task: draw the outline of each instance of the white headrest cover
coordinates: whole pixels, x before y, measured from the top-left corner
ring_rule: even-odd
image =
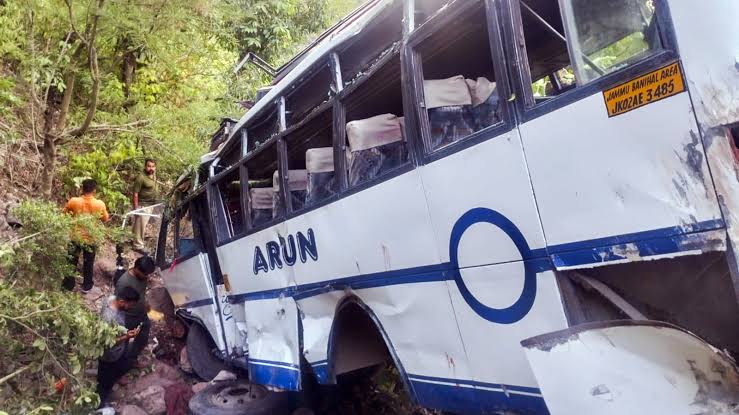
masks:
[[[267,209],[272,210],[273,206],[273,188],[254,188],[250,189],[250,201],[252,209]]]
[[[299,191],[307,189],[307,170],[288,170],[288,182],[290,191]],[[273,175],[273,192],[279,192],[280,186],[279,172],[280,171],[276,170]]]
[[[333,147],[325,147],[323,148],[314,148],[306,150],[306,168],[308,173],[317,173],[334,172],[334,158]]]
[[[476,81],[471,79],[467,79],[466,81],[468,85],[472,100],[472,105],[476,107],[477,106],[483,104],[496,90],[496,83],[490,81],[484,77],[478,77]]]
[[[441,107],[471,105],[472,101],[471,95],[467,83],[462,75],[459,75],[454,77],[441,80],[424,80],[424,92],[426,108],[431,109]]]
[[[402,134],[398,117],[392,114],[385,114],[361,120],[357,120],[347,123],[346,128],[350,151],[355,152],[365,150],[397,142],[402,140]]]

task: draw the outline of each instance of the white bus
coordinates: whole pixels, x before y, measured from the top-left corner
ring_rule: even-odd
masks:
[[[739,375],[731,357],[739,352],[738,266],[739,215],[739,2],[732,0],[370,0],[278,71],[272,86],[239,121],[226,121],[198,176],[163,225],[158,252],[166,284],[182,316],[190,322],[191,359],[200,376],[212,377],[223,364],[246,368],[251,382],[285,390],[298,391],[309,376],[328,386],[346,373],[388,361],[396,367],[410,397],[421,406],[454,413],[585,414],[654,414],[733,413],[739,401]],[[205,338],[213,350],[197,347]]]

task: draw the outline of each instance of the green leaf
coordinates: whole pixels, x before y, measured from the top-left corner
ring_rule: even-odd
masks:
[[[32,346],[42,351],[46,350],[46,343],[43,339],[39,338],[38,338],[33,342]]]

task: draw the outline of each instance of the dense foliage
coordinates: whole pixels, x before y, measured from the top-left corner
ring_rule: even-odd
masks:
[[[58,202],[76,193],[85,177],[98,181],[98,195],[114,214],[129,209],[130,184],[148,156],[158,160],[158,181],[171,184],[185,167],[196,163],[223,116],[239,117],[246,111],[241,102],[253,99],[255,90],[270,81],[262,71],[247,66],[237,76],[232,69],[247,52],[254,52],[278,67],[323,30],[359,4],[357,0],[0,0],[0,198],[8,192]],[[91,378],[83,372],[112,340],[115,331],[86,309],[78,294],[60,291],[62,277],[73,271],[67,260],[68,245],[81,228],[90,240],[99,242],[111,235],[93,218],[74,218],[61,214],[58,204],[28,201],[14,212],[25,223],[18,238],[0,244],[0,414],[85,413],[97,404]]]
[[[107,236],[98,218],[89,217],[74,217],[62,213],[53,203],[24,202],[14,213],[23,221],[24,227],[17,240],[0,245],[0,269],[3,276],[0,283],[0,410],[10,414],[39,413],[81,413],[99,403],[92,379],[84,375],[84,369],[102,353],[104,347],[113,343],[117,329],[103,322],[85,306],[77,293],[62,291],[61,282],[63,277],[74,273],[66,255],[71,240],[99,242]]]

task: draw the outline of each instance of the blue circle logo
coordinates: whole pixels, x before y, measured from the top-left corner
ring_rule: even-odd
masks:
[[[521,231],[507,218],[498,212],[487,208],[475,208],[465,213],[455,224],[451,232],[449,256],[454,279],[464,299],[477,314],[489,321],[502,324],[512,324],[526,316],[533,306],[537,289],[537,270],[535,264],[524,260],[532,257],[532,252]],[[524,266],[524,285],[521,295],[511,306],[501,309],[489,307],[478,300],[470,291],[463,280],[459,266],[459,245],[465,231],[477,223],[489,223],[501,229],[514,243],[521,255]]]

